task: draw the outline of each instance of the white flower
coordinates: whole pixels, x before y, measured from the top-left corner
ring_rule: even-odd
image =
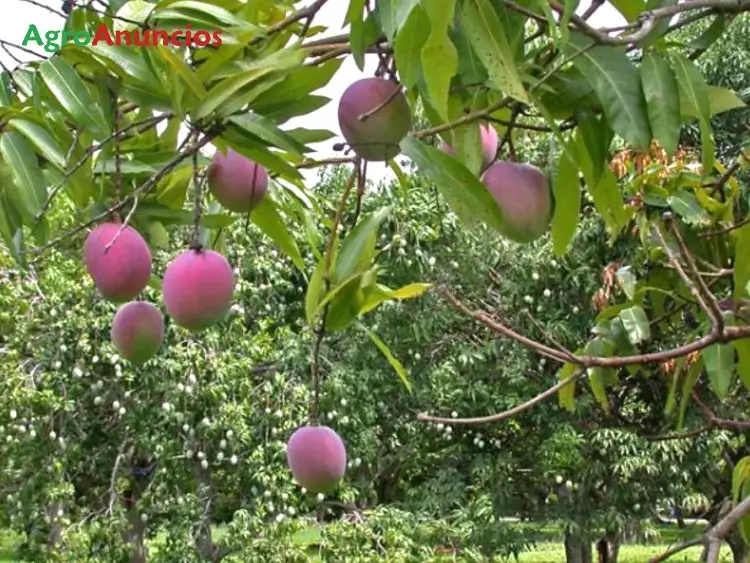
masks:
[[[452,428],[451,426],[447,426],[445,429],[445,433],[450,435],[451,433],[452,435]]]
[[[227,439],[231,439],[233,435],[233,431],[230,429],[231,430],[227,430],[226,435]]]
[[[187,433],[190,429],[190,426],[187,424],[183,424],[182,428],[183,432]]]
[[[566,488],[569,490],[571,490],[573,488],[573,484],[572,481],[568,480],[567,480],[565,484]]]
[[[58,437],[57,436],[55,431],[51,431],[49,434],[49,438],[52,440],[54,440]]]
[[[532,274],[532,278],[534,281],[538,281],[540,278],[539,274],[537,272],[533,272]]]
[[[92,359],[92,363],[97,363],[99,362],[99,358],[96,354]]]
[[[112,408],[115,410],[117,410],[120,408],[120,404],[119,401],[114,400],[112,404]]]
[[[437,423],[436,426],[437,430],[442,431],[444,427],[444,424],[442,423]]]
[[[283,414],[281,410],[277,410],[275,413],[275,416],[278,418],[282,418],[283,416]]]
[[[557,475],[555,481],[556,479],[556,483],[559,484],[563,482],[563,477],[559,475]]]
[[[121,416],[125,414],[126,412],[126,411],[125,407],[121,407],[118,412]]]
[[[301,488],[301,492],[303,495],[307,493],[307,489],[303,487]]]
[[[557,261],[553,259],[550,263],[552,267],[556,268],[558,266],[558,262]]]
[[[456,411],[452,411],[451,413],[451,417],[453,418],[457,418],[458,417],[458,413]]]
[[[53,367],[55,370],[59,370],[61,368],[62,364],[59,360],[54,362]]]
[[[192,459],[194,455],[194,454],[193,450],[189,449],[187,451],[186,449],[185,455],[187,459]]]
[[[552,293],[549,289],[545,289],[543,293],[544,297],[548,298],[551,297]]]
[[[216,457],[219,462],[223,461],[224,457],[224,453],[219,451]]]
[[[435,265],[436,261],[435,257],[430,257],[428,261],[429,266],[431,266],[431,267]]]
[[[485,442],[481,440],[477,444],[479,448],[482,449],[485,447]]]
[[[524,297],[524,301],[529,304],[533,303],[533,297],[529,295],[525,295]]]
[[[238,462],[238,458],[236,455],[232,455],[230,459],[230,463],[233,465],[236,465]]]
[[[288,514],[292,516],[296,513],[296,509],[295,508],[290,506],[287,509]]]
[[[227,441],[224,439],[222,439],[219,444],[219,447],[222,449],[226,448],[227,444]]]
[[[271,409],[267,407],[265,410],[265,414],[269,414],[271,413]]]
[[[147,514],[144,513],[140,515],[140,518],[143,523],[144,523],[148,522],[148,518],[149,519]]]
[[[283,513],[278,513],[276,517],[276,522],[281,522],[284,520],[285,516]]]
[[[573,314],[577,314],[579,312],[579,308],[578,306],[574,306],[572,310]]]
[[[210,425],[210,419],[207,417],[205,417],[202,419],[202,423],[205,427],[206,426]]]
[[[327,415],[327,419],[329,420],[333,420],[335,416],[335,413],[333,412],[329,412]]]
[[[459,264],[455,261],[452,261],[451,264],[451,266],[455,269],[459,268]]]
[[[360,466],[362,462],[361,458],[356,458],[354,461],[354,465],[355,467],[359,467]]]
[[[169,402],[166,402],[162,404],[162,409],[167,412],[168,412],[171,410],[172,406]]]
[[[96,396],[94,399],[94,403],[95,405],[99,405],[103,402],[103,398],[100,396]]]
[[[18,427],[18,431],[23,434],[24,432],[25,434],[27,430],[25,426],[25,425],[19,425]]]
[[[191,385],[196,385],[197,381],[197,379],[195,375],[191,373],[188,377],[188,380]]]
[[[201,461],[201,466],[204,470],[208,468],[208,461],[204,459],[204,460]]]
[[[418,353],[417,352],[414,356],[414,358],[417,362],[418,361],[421,359],[421,355]]]
[[[17,411],[14,409],[10,411],[10,417],[13,421],[14,420],[17,418]]]
[[[78,367],[75,367],[73,370],[73,375],[78,378],[82,376],[83,375],[83,371]]]
[[[325,495],[322,493],[318,493],[316,497],[317,501],[319,502],[323,502],[325,498]]]
[[[197,456],[199,460],[203,460],[205,458],[205,454],[201,451],[200,450],[197,454]]]
[[[343,397],[340,401],[340,405],[343,407],[345,407],[347,404],[347,400],[344,398]]]
[[[64,512],[62,508],[59,508],[57,512],[57,516],[61,518],[62,517],[64,516]]]
[[[178,383],[177,388],[179,392],[183,392],[185,389],[185,385],[181,383]]]

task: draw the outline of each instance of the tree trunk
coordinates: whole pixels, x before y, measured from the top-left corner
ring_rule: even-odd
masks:
[[[586,541],[578,535],[574,535],[566,530],[565,537],[565,543],[566,563],[592,563],[592,547],[590,542]]]
[[[619,533],[609,531],[597,542],[598,563],[617,563],[619,548]]]

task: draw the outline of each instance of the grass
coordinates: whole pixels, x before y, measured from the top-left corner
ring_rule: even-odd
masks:
[[[620,548],[618,563],[645,563],[651,558],[686,539],[699,537],[704,528],[700,525],[689,525],[682,529],[668,525],[659,527],[660,535],[653,543],[624,544]],[[563,538],[559,526],[551,524],[539,529],[539,540],[535,549],[521,554],[518,563],[559,563],[565,561],[565,554],[563,544]],[[13,555],[18,540],[16,536],[8,532],[0,532],[0,563],[20,563]],[[698,546],[686,550],[669,559],[670,563],[699,563],[702,548]],[[720,558],[720,563],[732,563],[732,555],[728,546],[723,545]],[[218,527],[213,539],[218,540],[224,531],[223,527]],[[151,547],[157,552],[161,542],[157,539]]]

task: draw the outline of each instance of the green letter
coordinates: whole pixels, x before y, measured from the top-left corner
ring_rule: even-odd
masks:
[[[38,30],[37,26],[35,24],[31,24],[28,29],[25,37],[22,42],[22,45],[25,46],[31,41],[33,41],[41,46],[43,42]]]
[[[59,37],[60,31],[53,30],[46,32],[45,36],[47,40],[46,44],[44,46],[45,51],[52,53],[56,52],[60,50],[60,46],[55,43],[55,40]]]

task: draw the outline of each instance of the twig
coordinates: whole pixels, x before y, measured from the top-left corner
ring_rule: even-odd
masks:
[[[350,164],[356,162],[357,158],[355,157],[333,157],[329,158],[316,160],[306,160],[294,167],[298,169],[313,168],[331,165],[344,164]]]
[[[674,555],[684,550],[696,546],[705,544],[705,539],[701,537],[696,539],[687,540],[667,550],[661,554],[650,559],[648,563],[662,563]]]
[[[710,424],[697,428],[686,431],[668,434],[645,436],[645,439],[649,441],[665,441],[685,439],[699,435],[714,428],[714,424]]]
[[[707,308],[706,312],[710,319],[716,331],[721,332],[724,324],[724,320],[721,311],[715,298],[700,275],[695,262],[680,232],[673,215],[669,213],[666,218],[669,227],[676,240],[678,247],[683,258],[685,260],[695,279],[699,293],[704,297]]]
[[[670,262],[688,288],[691,294],[702,309],[707,313],[714,323],[714,333],[720,333],[723,328],[723,319],[719,311],[720,320],[718,325],[713,317],[713,311],[705,301],[701,292],[692,279],[685,271],[674,253],[669,247],[664,236],[658,226],[652,225],[652,231],[659,240]]]
[[[448,424],[461,424],[466,425],[487,423],[500,421],[514,416],[520,413],[530,409],[553,395],[568,384],[571,384],[585,374],[585,370],[581,369],[575,372],[571,375],[529,400],[508,410],[495,414],[483,417],[465,418],[455,418],[435,417],[421,412],[417,417],[420,421]]]
[[[16,43],[1,39],[0,40],[0,45],[6,46],[6,52],[11,53],[7,49],[7,47],[11,47],[35,56],[41,59],[46,59],[47,57],[30,49]],[[13,57],[20,65],[24,63],[18,59]]]
[[[138,188],[125,198],[119,203],[113,206],[84,223],[58,237],[40,247],[24,250],[25,255],[29,253],[40,254],[52,247],[56,246],[63,241],[74,236],[88,227],[109,216],[114,212],[121,209],[137,197],[144,195],[165,176],[186,159],[190,157],[193,153],[209,143],[216,136],[217,132],[212,132],[206,134],[198,144],[185,151],[180,153],[168,162],[156,173],[147,180]]]
[[[26,3],[43,9],[53,14],[62,17],[64,20],[67,16],[64,13],[42,3],[35,0],[21,0],[22,3]]]
[[[738,229],[749,223],[750,223],[750,216],[745,219],[739,222],[724,228],[704,233],[701,233],[697,236],[700,238],[707,238],[720,235],[725,234]]]
[[[393,101],[396,97],[396,96],[402,92],[402,87],[398,84],[394,83],[395,88],[393,92],[382,102],[370,110],[358,116],[359,121],[364,121],[375,114],[383,109]]]
[[[309,18],[310,21],[325,4],[329,0],[316,0],[313,4],[292,14],[276,24],[269,27],[266,34],[255,38],[250,43],[251,47],[259,43],[275,34],[280,32],[302,19]]]
[[[133,204],[127,215],[120,225],[117,231],[111,240],[105,245],[104,250],[105,255],[114,244],[117,240],[121,234],[129,224],[132,219],[137,208],[138,202],[138,197],[134,197]]]
[[[201,190],[201,179],[199,174],[198,155],[199,151],[195,150],[192,156],[194,194],[194,214],[192,240],[191,248],[197,250],[201,250],[200,237],[200,222],[202,213]],[[196,130],[193,135],[193,142],[196,147],[198,145],[200,132]],[[257,165],[253,170],[257,170]],[[254,186],[254,178],[253,183]]]

